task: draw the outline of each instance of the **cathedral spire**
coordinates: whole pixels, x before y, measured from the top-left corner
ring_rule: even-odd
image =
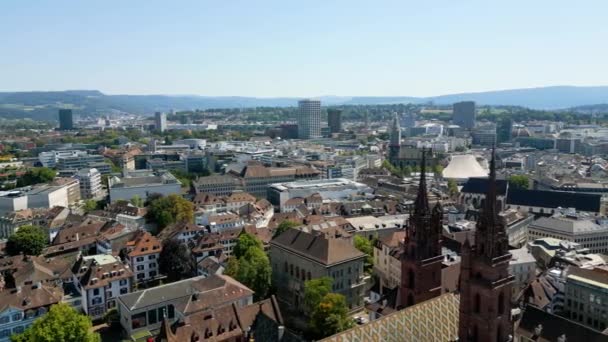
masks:
[[[423,215],[429,212],[429,205],[427,192],[426,177],[426,152],[424,148],[422,148],[421,164],[420,169],[420,176],[418,190],[414,208],[415,208],[415,215]]]

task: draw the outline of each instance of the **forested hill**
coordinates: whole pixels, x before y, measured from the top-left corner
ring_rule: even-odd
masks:
[[[100,115],[116,112],[125,112],[143,114],[149,114],[155,111],[184,110],[218,108],[284,107],[296,105],[298,98],[279,97],[275,98],[261,98],[232,96],[216,97],[185,95],[176,96],[158,95],[107,95],[95,90],[70,90],[66,91],[36,92],[0,92],[0,117],[15,118],[28,117],[39,120],[56,120],[57,108],[73,108],[76,114]],[[497,105],[520,106],[538,109],[560,109],[608,103],[608,86],[588,87],[556,86],[550,87],[455,94],[430,97],[410,97],[404,96],[382,97],[352,97],[324,96],[320,97],[324,105],[362,105],[407,103],[422,104],[431,102],[435,104],[449,104],[470,99],[481,105]]]

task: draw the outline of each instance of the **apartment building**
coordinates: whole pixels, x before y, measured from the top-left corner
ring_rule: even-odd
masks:
[[[126,261],[127,260],[134,275],[134,281],[140,283],[153,280],[160,276],[158,262],[162,248],[160,240],[146,231],[139,231],[132,241],[126,243],[127,255]]]
[[[608,300],[608,272],[604,269],[584,269],[576,267],[570,267],[566,276],[565,293],[565,302],[564,309],[566,317],[574,321],[600,331],[605,330],[608,326],[608,319],[606,311]]]
[[[82,298],[82,310],[93,319],[101,318],[110,309],[116,307],[116,298],[121,295],[131,292],[133,273],[129,266],[124,264],[117,258],[111,255],[81,256],[71,269],[74,274],[74,283]]]

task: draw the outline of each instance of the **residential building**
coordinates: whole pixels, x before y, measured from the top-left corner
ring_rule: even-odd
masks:
[[[579,243],[585,248],[588,248],[591,253],[608,253],[608,226],[597,224],[594,218],[588,217],[579,217],[556,214],[555,216],[549,217],[542,217],[528,225],[528,238],[530,242],[540,238],[547,238],[547,237]]]
[[[330,133],[338,133],[342,131],[342,121],[341,117],[342,113],[342,110],[338,109],[333,109],[331,108],[327,110],[328,114],[328,124],[330,131]]]
[[[61,302],[64,292],[61,286],[34,284],[24,286],[20,286],[15,289],[2,289],[0,292],[0,342],[9,342],[11,335],[23,333],[26,329],[32,325],[35,320],[48,312],[51,306]]]
[[[462,101],[464,102],[453,103],[453,123],[457,125],[467,129],[471,129],[475,127],[476,117],[476,107],[475,102],[471,101]]]
[[[102,193],[101,177],[101,173],[95,168],[89,169],[83,169],[79,170],[76,176],[80,183],[80,193],[82,198],[87,199],[94,199],[99,198]]]
[[[158,262],[162,248],[161,241],[150,233],[145,231],[139,231],[132,241],[126,243],[127,255],[126,260],[129,264],[131,269],[134,274],[134,281],[140,283],[156,279],[160,276]]]
[[[298,126],[298,139],[313,139],[321,137],[321,102],[318,100],[305,99],[298,102],[298,106],[299,108],[297,120]]]
[[[133,273],[128,265],[124,265],[119,259],[111,255],[103,254],[89,256],[81,256],[71,269],[74,274],[74,282],[77,286],[77,290],[82,297],[82,308],[85,313],[93,319],[101,318],[110,309],[116,307],[116,298],[120,295],[128,294],[131,290],[132,284]]]
[[[512,257],[509,263],[509,273],[514,276],[514,281],[511,295],[513,299],[516,299],[518,294],[525,288],[527,287],[529,283],[536,279],[536,260],[532,254],[526,246],[522,247],[522,248],[510,250]]]
[[[121,178],[115,176],[108,178],[109,193],[111,202],[115,202],[119,200],[123,200],[130,201],[134,196],[138,196],[145,201],[150,194],[160,194],[166,196],[173,194],[181,194],[181,182],[169,172],[165,171],[154,172],[146,170],[129,172],[129,173]]]
[[[569,267],[565,287],[565,300],[564,315],[574,321],[600,331],[604,331],[608,326],[608,319],[606,311],[608,300],[608,272],[604,269],[585,269],[574,267]]]
[[[403,242],[406,235],[406,231],[398,231],[382,237],[379,237],[376,241],[373,252],[374,256],[374,274],[380,279],[380,286],[383,286],[387,288],[395,288],[400,286],[401,282],[401,257]]]
[[[155,115],[155,127],[157,131],[164,132],[167,128],[167,122],[166,113],[160,112],[156,112]]]
[[[118,297],[118,303],[121,325],[129,337],[137,332],[146,331],[157,331],[163,323],[163,319],[167,319],[170,324],[209,309],[217,309],[234,304],[238,307],[244,307],[253,303],[253,291],[231,277],[220,275],[214,275],[207,278],[200,276],[154,287],[124,295]]]
[[[234,303],[228,306],[223,306],[219,308],[212,308],[190,315],[187,321],[170,324],[166,319],[163,324],[159,337],[161,341],[172,342],[179,342],[189,340],[206,340],[218,342],[247,341],[284,341],[285,329],[278,304],[274,296],[273,297],[246,306],[240,307]]]
[[[304,297],[304,284],[308,280],[324,277],[331,277],[333,281],[332,286],[332,292],[344,295],[349,309],[354,310],[360,309],[363,305],[364,289],[367,278],[363,270],[365,255],[356,249],[348,240],[330,237],[320,232],[314,232],[310,233],[295,229],[289,229],[270,242],[270,256],[274,284],[283,284],[277,290],[277,299],[292,311],[305,312]]]
[[[72,130],[74,129],[73,120],[73,114],[72,109],[59,109],[58,115],[59,117],[59,130]]]

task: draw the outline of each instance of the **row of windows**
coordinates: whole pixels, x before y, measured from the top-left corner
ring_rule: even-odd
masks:
[[[20,326],[13,328],[11,333],[11,329],[8,329],[0,330],[0,338],[7,338],[11,336],[13,334],[19,334],[23,333],[24,329],[24,326]]]
[[[294,277],[298,279],[301,279],[302,281],[311,280],[311,273],[310,271],[306,272],[304,269],[300,269],[298,265],[294,268],[294,264],[288,264],[286,261],[284,264],[284,269],[285,273],[289,272],[290,276]],[[295,268],[295,273],[294,275],[294,270]]]
[[[175,310],[174,305],[170,304],[166,307],[162,307],[133,315],[131,318],[132,324],[132,329],[138,329],[150,325],[162,322],[162,321],[165,316],[170,319],[173,319],[175,316]]]
[[[156,254],[153,254],[148,256],[148,260],[155,260],[156,258]],[[138,262],[143,262],[145,259],[145,257],[141,256],[139,257],[137,257],[136,260]]]

